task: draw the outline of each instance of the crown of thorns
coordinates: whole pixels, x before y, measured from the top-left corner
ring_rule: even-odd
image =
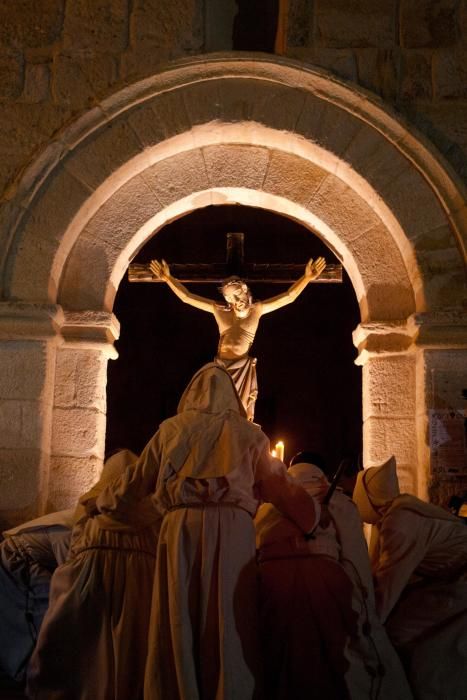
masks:
[[[241,292],[249,294],[250,292],[248,285],[242,280],[239,277],[233,276],[224,280],[219,290],[223,295],[228,287],[236,290],[240,290]]]

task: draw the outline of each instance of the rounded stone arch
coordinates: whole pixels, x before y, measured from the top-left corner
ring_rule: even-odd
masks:
[[[374,97],[321,71],[282,59],[241,55],[183,60],[162,73],[127,88],[104,101],[59,134],[24,175],[8,208],[8,235],[2,258],[4,325],[14,337],[28,340],[31,354],[46,358],[41,365],[44,381],[35,394],[27,397],[38,431],[38,444],[31,448],[31,473],[36,463],[35,489],[41,492],[38,505],[61,506],[93,480],[101,465],[105,424],[105,373],[119,325],[112,312],[114,294],[129,262],[145,241],[167,222],[205,205],[237,202],[267,208],[297,219],[323,238],[342,261],[351,278],[360,304],[362,321],[354,337],[364,369],[364,441],[367,466],[395,451],[405,487],[423,495],[429,463],[426,434],[429,365],[423,370],[421,337],[432,345],[439,327],[444,345],[459,320],[465,261],[466,213],[462,187],[434,149],[391,114]],[[451,350],[463,349],[463,336]]]

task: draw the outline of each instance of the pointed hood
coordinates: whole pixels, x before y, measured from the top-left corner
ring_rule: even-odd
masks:
[[[161,442],[164,446],[164,459],[167,465],[182,477],[199,478],[209,478],[223,476],[230,472],[234,465],[240,465],[246,452],[254,445],[263,447],[267,441],[263,433],[247,419],[245,411],[232,380],[227,371],[215,363],[209,363],[201,368],[191,379],[180,400],[177,415],[162,423],[159,430]]]
[[[321,483],[327,479],[322,470],[315,465],[310,463],[301,462],[295,464],[288,469],[288,474],[292,476],[297,481],[302,484],[317,482]]]
[[[138,457],[135,453],[128,449],[121,449],[106,460],[104,464],[100,477],[95,487],[99,487],[102,489],[112,481],[122,475],[126,468],[137,461]]]
[[[181,397],[178,405],[177,414],[186,411],[200,411],[213,414],[220,414],[226,411],[234,411],[246,418],[246,413],[239,397],[232,379],[227,371],[215,363],[210,363],[205,365],[193,376]]]
[[[381,517],[380,508],[389,505],[400,493],[396,467],[396,461],[394,456],[391,456],[383,465],[366,469],[358,473],[355,488],[353,494],[353,499],[359,511],[361,517],[364,522],[372,524],[376,524]]]
[[[85,493],[79,499],[78,504],[74,512],[74,525],[87,516],[85,505],[90,501],[95,500],[104,489],[112,482],[121,476],[129,466],[133,464],[138,460],[138,456],[130,450],[126,449],[121,449],[106,460],[103,467],[99,480]]]

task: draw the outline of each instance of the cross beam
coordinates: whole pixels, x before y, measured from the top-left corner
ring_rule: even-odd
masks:
[[[181,282],[204,283],[220,283],[228,277],[235,275],[247,283],[261,282],[266,283],[294,283],[303,273],[305,264],[245,263],[244,258],[244,233],[227,233],[227,254],[225,263],[191,263],[185,264],[169,263],[171,274]],[[147,282],[156,283],[162,281],[153,277],[148,263],[130,263],[128,271],[129,282]],[[318,279],[312,281],[312,283],[342,283],[342,266],[338,264],[328,264]]]

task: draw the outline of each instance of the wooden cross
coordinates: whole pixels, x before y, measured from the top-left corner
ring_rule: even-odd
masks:
[[[305,264],[246,263],[244,259],[244,233],[227,233],[226,263],[205,263],[185,264],[169,263],[171,274],[181,282],[204,283],[220,283],[227,278],[234,275],[240,277],[246,284],[255,282],[272,283],[294,283],[303,273]],[[146,282],[157,283],[162,281],[153,277],[148,263],[130,263],[128,271],[129,282]],[[312,281],[312,283],[342,283],[342,264],[328,264],[318,279]]]

